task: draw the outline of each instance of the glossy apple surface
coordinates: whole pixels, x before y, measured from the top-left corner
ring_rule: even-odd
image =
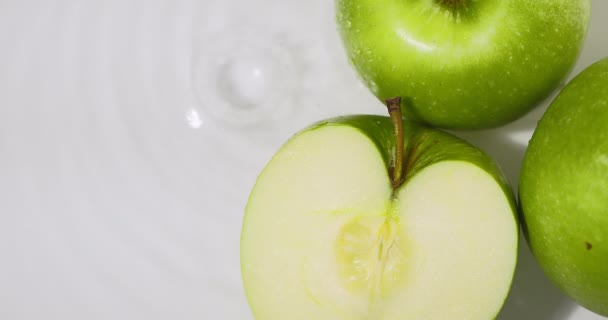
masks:
[[[390,177],[396,149],[391,120],[381,116],[352,116],[325,121],[299,133],[280,149],[260,175],[251,193],[242,230],[241,251],[242,271],[247,297],[256,319],[272,320],[397,319],[491,319],[498,313],[510,288],[517,257],[518,232],[511,190],[493,161],[477,149],[446,133],[404,123],[404,176],[402,185],[395,186]]]
[[[578,302],[587,308],[608,317],[608,58],[593,65],[578,76],[565,88],[548,109],[537,127],[525,156],[520,183],[520,195],[524,226],[531,249],[544,270],[557,285]]]
[[[440,127],[456,129],[473,129],[499,126],[522,116],[556,88],[574,65],[583,44],[588,24],[590,9],[589,0],[384,0],[336,0],[338,26],[349,58],[366,84],[380,100],[400,96],[404,98],[403,109],[407,119],[416,119]]]

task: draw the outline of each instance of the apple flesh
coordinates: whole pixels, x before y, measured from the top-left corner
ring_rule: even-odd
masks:
[[[520,196],[524,230],[531,248],[542,268],[561,289],[583,306],[601,315],[608,316],[608,58],[590,67],[572,80],[551,105],[541,120],[531,140],[524,159],[520,183]]]
[[[557,87],[573,66],[582,47],[588,25],[590,9],[590,0],[337,0],[336,5],[338,27],[349,58],[365,83],[380,100],[396,96],[404,97],[403,111],[407,119],[422,121],[437,127],[456,129],[475,129],[499,126],[522,116]]]
[[[322,122],[298,134],[279,150],[260,175],[250,196],[243,225],[241,247],[242,274],[248,299],[256,319],[272,320],[399,319],[490,319],[497,315],[510,288],[516,261],[518,233],[511,190],[495,164],[481,151],[446,133],[404,122],[403,184],[395,184],[393,180],[396,147],[390,118],[378,116],[350,116]]]

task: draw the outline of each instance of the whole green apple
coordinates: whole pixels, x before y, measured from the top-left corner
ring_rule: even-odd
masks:
[[[494,162],[478,149],[446,133],[403,122],[397,101],[391,102],[391,118],[376,116],[351,116],[324,121],[299,133],[278,151],[260,175],[250,195],[242,230],[241,251],[242,274],[249,303],[256,319],[270,320],[401,319],[491,319],[498,313],[510,288],[517,257],[518,230],[512,193]]]
[[[407,119],[421,121],[435,126],[456,129],[473,129],[499,126],[522,116],[555,89],[565,77],[577,59],[585,37],[590,13],[590,0],[337,0],[337,23],[349,58],[366,84],[380,100],[396,96],[404,97],[402,109]]]
[[[531,248],[542,268],[561,289],[586,308],[608,317],[608,58],[590,67],[574,79],[559,95],[542,118],[531,140],[524,160],[520,183],[520,193],[524,230]]]

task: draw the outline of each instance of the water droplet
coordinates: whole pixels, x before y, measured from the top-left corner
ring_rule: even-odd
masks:
[[[217,41],[217,46],[212,50],[206,50],[199,56],[194,69],[194,90],[201,107],[200,111],[203,117],[191,112],[186,117],[189,124],[194,128],[201,127],[201,118],[206,118],[207,115],[219,120],[238,125],[247,125],[271,119],[277,115],[277,108],[284,105],[283,100],[288,97],[292,87],[291,73],[289,71],[292,67],[292,56],[281,45],[269,46],[264,46],[253,40],[246,40],[238,50],[234,49],[233,41]]]
[[[197,129],[201,127],[203,123],[201,119],[197,110],[196,109],[192,109],[186,113],[186,119],[188,123],[193,129]]]
[[[368,88],[376,95],[377,95],[378,91],[378,86],[376,82],[370,79],[369,78],[366,82]]]
[[[248,56],[240,59],[236,59],[221,66],[218,75],[218,90],[225,100],[230,102],[235,108],[252,108],[263,103],[265,98],[271,94],[273,77],[277,72],[272,64],[264,59],[250,59]]]

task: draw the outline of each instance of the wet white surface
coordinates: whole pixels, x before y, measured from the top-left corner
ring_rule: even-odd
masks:
[[[0,319],[252,319],[241,286],[239,263],[239,237],[244,205],[257,173],[285,140],[304,126],[326,117],[356,113],[384,113],[384,109],[361,83],[348,65],[334,26],[333,2],[328,0],[78,1],[74,0],[34,1],[0,1]],[[576,305],[557,290],[542,273],[522,241],[518,270],[510,297],[499,319],[601,319]],[[489,152],[499,161],[511,180],[516,183],[525,147],[535,124],[546,108],[547,102],[527,116],[503,128],[458,134]],[[608,1],[593,0],[593,20],[586,46],[573,74],[608,54],[606,37]]]

